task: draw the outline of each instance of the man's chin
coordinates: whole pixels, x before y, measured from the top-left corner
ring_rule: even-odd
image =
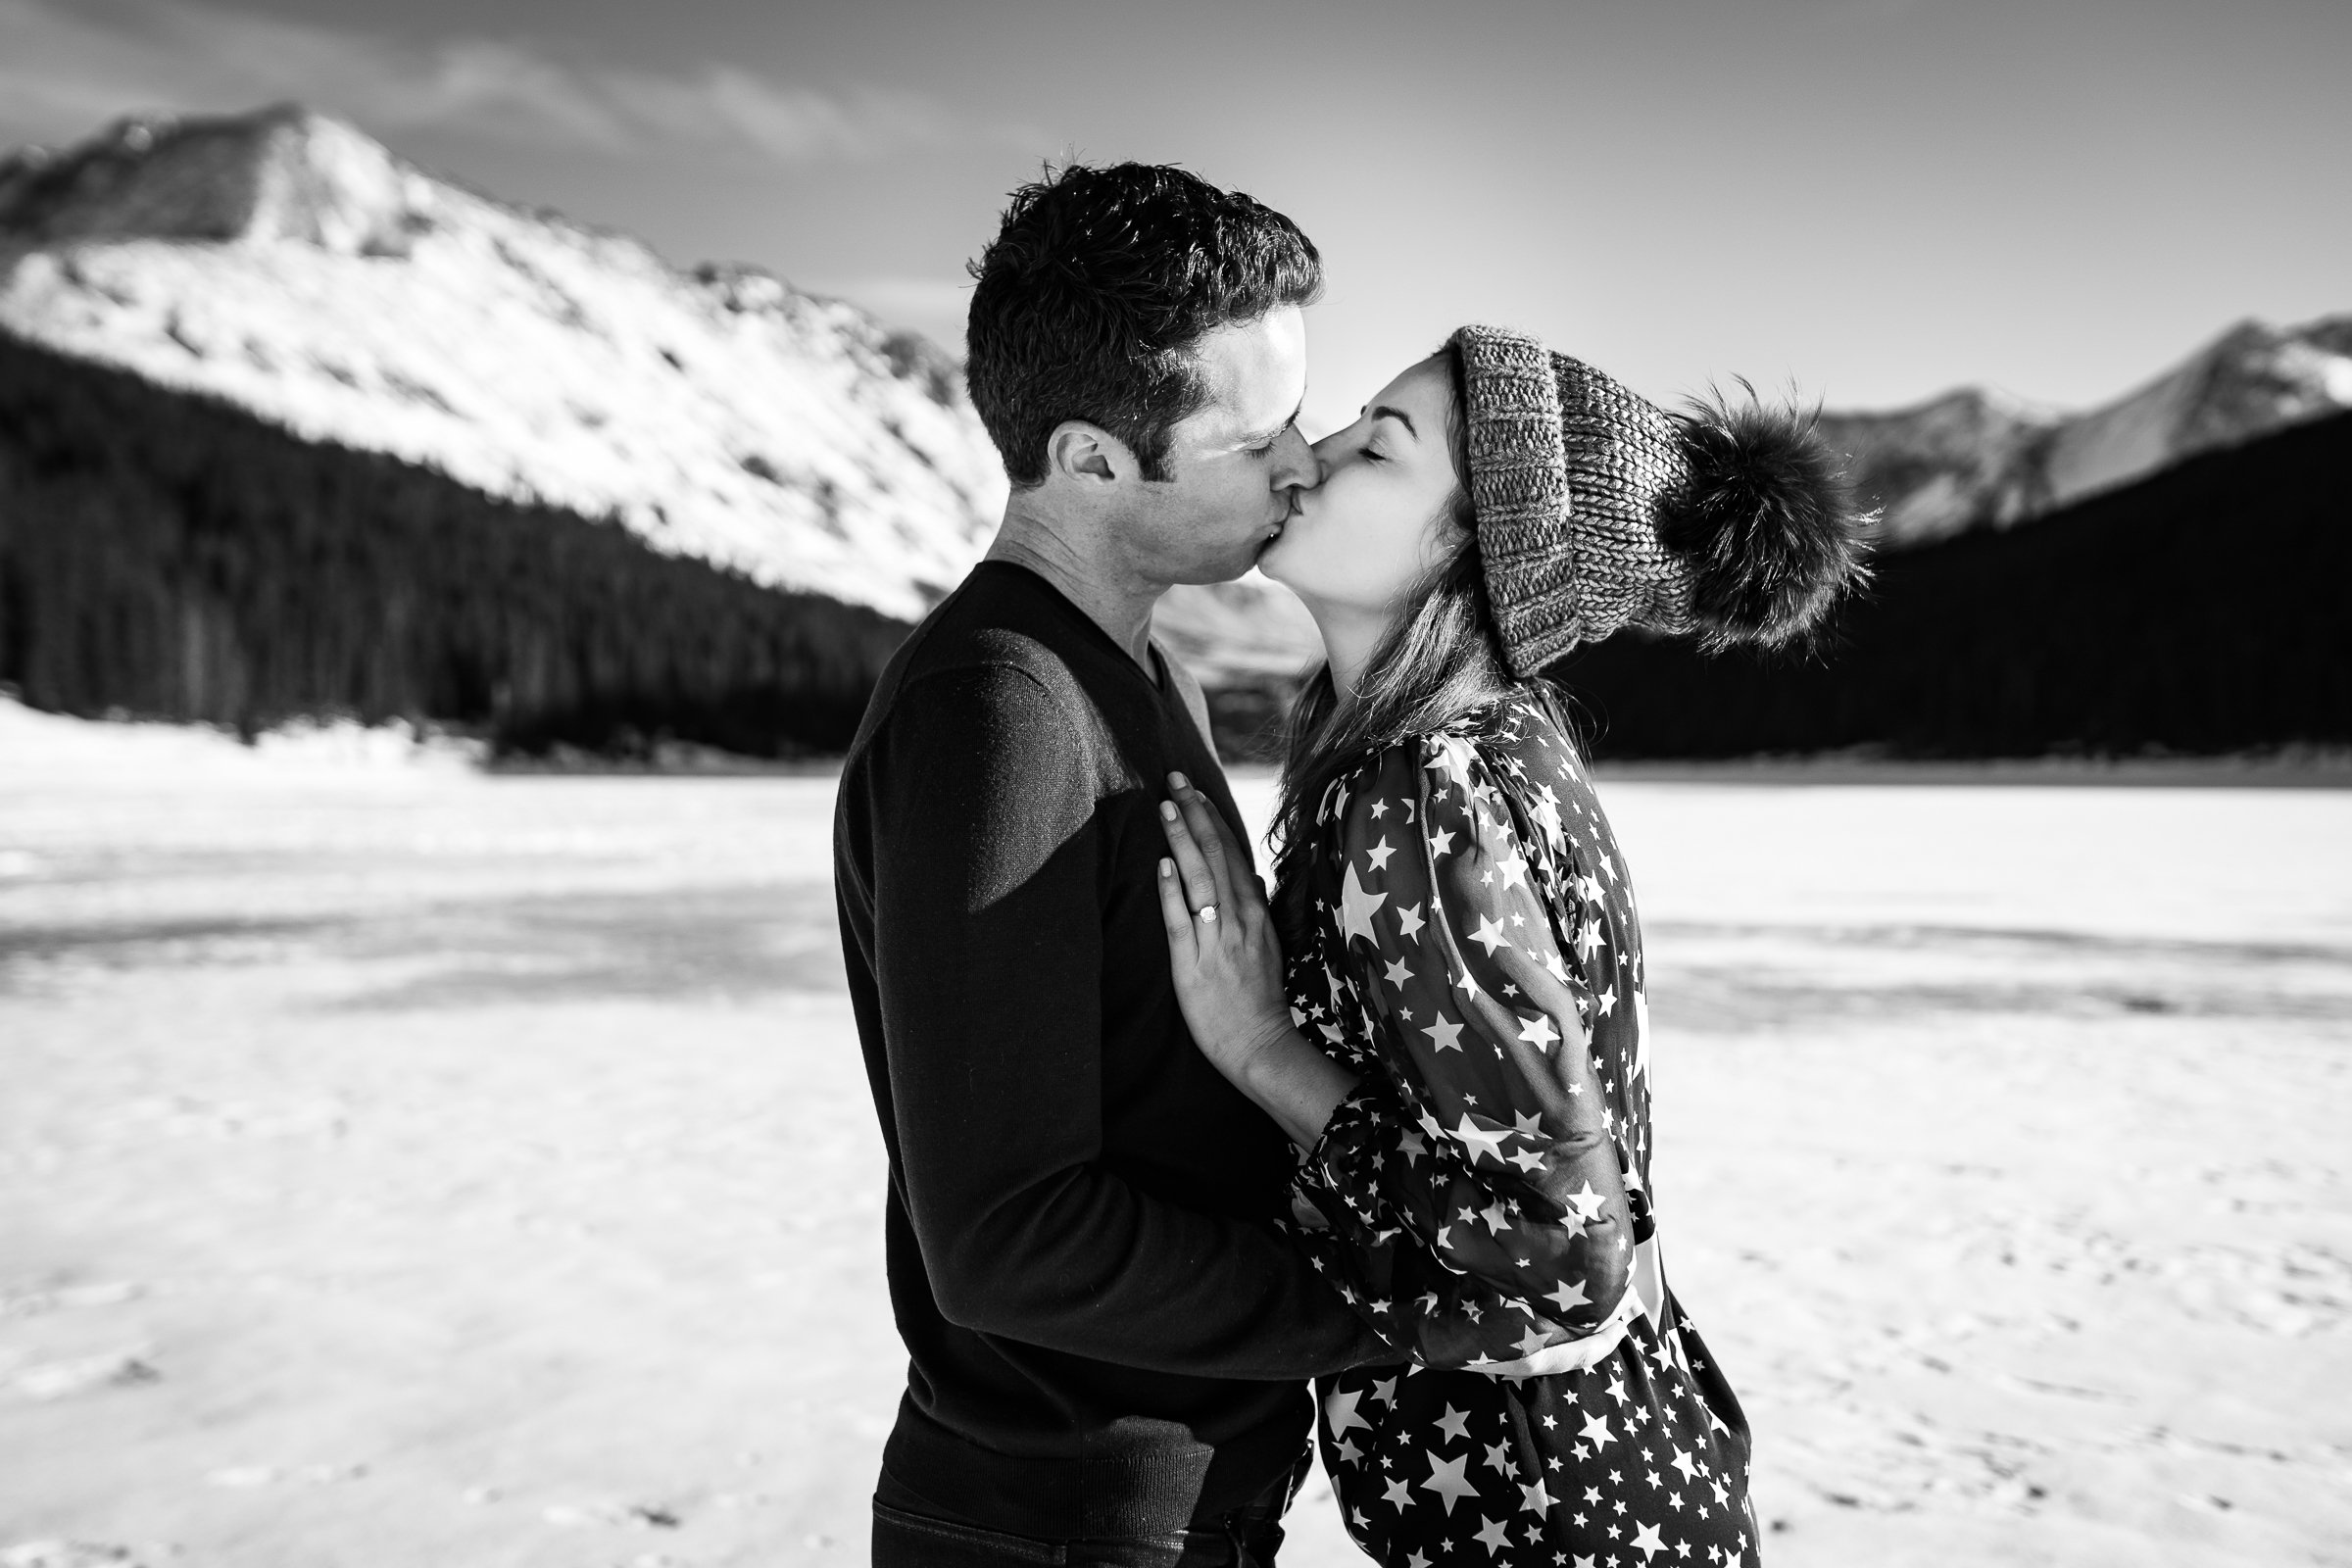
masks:
[[[1263,546],[1252,544],[1237,551],[1228,557],[1209,563],[1203,563],[1175,581],[1184,584],[1205,586],[1234,581],[1246,575],[1256,566],[1263,552]]]

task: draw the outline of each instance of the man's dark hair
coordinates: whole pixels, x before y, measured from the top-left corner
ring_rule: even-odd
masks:
[[[1321,264],[1315,248],[1290,220],[1243,194],[1224,191],[1177,168],[1127,163],[1100,169],[1075,164],[1013,192],[997,237],[968,269],[976,283],[968,318],[966,375],[971,397],[1015,487],[1035,486],[1046,477],[1048,437],[1065,419],[1085,419],[1115,435],[1136,454],[1145,479],[1163,480],[1171,427],[1206,402],[1193,351],[1202,335],[1223,324],[1252,320],[1280,307],[1310,304],[1322,288]]]

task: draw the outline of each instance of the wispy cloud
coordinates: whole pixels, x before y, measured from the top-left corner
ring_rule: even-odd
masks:
[[[1037,133],[1018,126],[971,123],[923,94],[873,87],[820,88],[779,81],[740,65],[711,65],[683,74],[562,60],[514,43],[462,37],[422,47],[377,35],[176,0],[144,0],[108,11],[42,0],[0,0],[0,131],[77,130],[135,109],[232,110],[291,98],[387,129],[432,126],[612,152],[678,144],[732,151],[783,164],[860,158],[979,141],[1036,142]]]

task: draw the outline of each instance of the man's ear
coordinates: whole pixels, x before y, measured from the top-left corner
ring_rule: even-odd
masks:
[[[1083,485],[1114,484],[1137,473],[1140,467],[1126,444],[1101,427],[1083,420],[1066,420],[1057,425],[1048,438],[1048,467],[1052,475]]]

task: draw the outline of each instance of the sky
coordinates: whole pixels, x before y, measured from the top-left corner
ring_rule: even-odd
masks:
[[[1972,381],[2061,407],[2105,401],[2249,315],[2285,322],[2352,310],[2352,4],[2334,0],[1642,0],[1638,2],[1161,0],[855,0],[824,6],[770,0],[0,0],[0,144],[71,142],[129,111],[221,112],[291,98],[353,121],[406,157],[490,193],[641,235],[673,261],[748,260],[959,347],[967,259],[987,242],[1009,189],[1058,159],[1170,161],[1281,208],[1319,245],[1330,285],[1310,318],[1309,430],[1344,423],[1386,378],[1469,319],[1527,329],[1662,399],[1740,376],[1839,409],[1895,407]]]

